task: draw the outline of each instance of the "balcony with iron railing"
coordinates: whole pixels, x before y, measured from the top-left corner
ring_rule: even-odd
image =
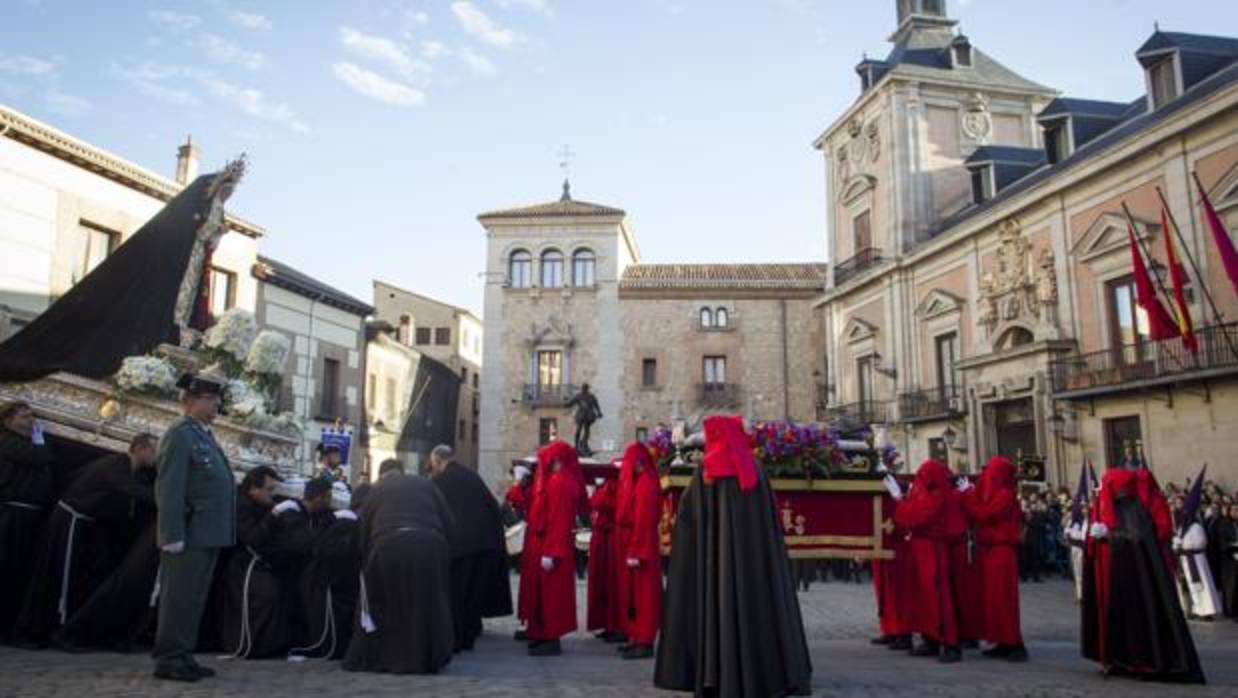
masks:
[[[1054,362],[1051,367],[1054,396],[1060,399],[1080,398],[1101,394],[1168,386],[1238,373],[1238,322],[1198,328],[1195,333],[1199,351],[1189,352],[1180,337],[1158,342],[1148,341],[1065,357]]]
[[[337,421],[346,422],[352,421],[352,412],[344,397],[339,395],[333,396],[325,395],[314,400],[314,419],[321,422],[333,422]]]
[[[906,422],[928,421],[960,415],[965,411],[961,387],[956,385],[946,385],[934,388],[904,393],[899,396],[899,416],[901,421]]]
[[[881,250],[873,247],[865,247],[860,249],[849,258],[838,263],[833,269],[835,286],[841,286],[849,280],[859,275],[883,261]]]
[[[738,406],[740,398],[740,385],[731,383],[702,383],[696,385],[697,401],[699,406],[707,408],[724,408]]]
[[[889,402],[883,401],[861,401],[853,403],[827,406],[819,411],[821,421],[856,426],[887,423],[889,418]]]
[[[562,406],[576,394],[577,388],[574,384],[525,384],[522,391],[521,402],[525,405],[531,407]]]

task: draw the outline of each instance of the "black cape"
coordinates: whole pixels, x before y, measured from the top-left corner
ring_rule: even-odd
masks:
[[[126,356],[147,354],[164,342],[176,342],[174,309],[198,231],[211,208],[210,185],[217,175],[202,175],[168,202],[166,206],[122,245],[21,331],[0,345],[0,382],[30,381],[61,370],[92,378],[101,378],[114,374]]]
[[[1135,496],[1119,495],[1115,499],[1115,511],[1119,526],[1109,532],[1109,597],[1107,607],[1102,609],[1096,593],[1094,564],[1085,565],[1084,596],[1082,600],[1082,649],[1084,657],[1103,663],[1107,669],[1164,681],[1204,684],[1204,677],[1175,586],[1174,577],[1157,540],[1155,523]],[[1105,645],[1104,656],[1100,650],[1101,634]]]
[[[1224,615],[1238,619],[1238,561],[1234,557],[1238,552],[1238,522],[1222,515],[1218,519],[1209,535],[1209,548],[1213,550],[1216,561],[1214,568],[1217,572],[1218,590],[1223,597]]]
[[[655,685],[666,690],[693,691],[697,696],[766,697],[810,694],[812,670],[798,601],[781,530],[776,519],[771,492],[764,474],[753,491],[742,493],[735,478],[724,478],[706,486],[699,468],[681,498],[674,529],[655,672]]]
[[[370,632],[362,625],[355,628],[343,665],[346,670],[399,673],[436,673],[450,661],[454,646],[454,631],[450,606],[449,569],[451,557],[446,535],[454,519],[442,494],[429,480],[416,475],[392,474],[379,481],[370,491],[360,511],[360,537],[365,568],[358,622],[363,623],[367,612],[376,626]]]
[[[151,521],[134,541],[119,564],[61,629],[61,636],[75,644],[126,652],[142,639],[144,632],[153,629],[158,598],[154,595],[160,563],[155,524]]]
[[[36,446],[27,438],[0,426],[0,641],[8,641],[18,620],[37,561],[41,553],[39,545],[42,539],[49,506],[55,502],[55,457],[47,446]]]
[[[504,531],[498,501],[475,471],[453,462],[432,480],[444,496],[457,522],[447,533],[452,558],[450,571],[453,615],[455,626],[456,651],[470,649],[482,631],[482,619],[512,615],[513,610],[509,571],[507,565]]]
[[[342,658],[351,640],[352,626],[359,591],[360,551],[357,539],[359,522],[335,517],[334,512],[328,511],[311,516],[314,538],[312,554],[301,575],[299,587],[305,620],[303,635],[297,647],[290,650],[290,654],[314,658],[337,659]]]
[[[245,494],[237,494],[237,547],[228,557],[218,589],[220,595],[216,624],[219,640],[225,650],[240,658],[266,658],[285,654],[303,631],[299,625],[304,617],[300,609],[299,578],[312,549],[313,531],[308,517],[300,508],[277,515],[256,504]]]

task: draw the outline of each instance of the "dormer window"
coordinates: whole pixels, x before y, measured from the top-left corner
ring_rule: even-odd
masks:
[[[868,68],[864,68],[859,71],[861,82],[861,91],[866,92],[872,87],[873,81],[872,70]]]
[[[1067,158],[1071,153],[1072,142],[1070,131],[1070,120],[1066,118],[1044,126],[1044,142],[1047,160],[1049,164],[1055,164]]]
[[[967,37],[960,35],[953,40],[951,47],[951,55],[953,68],[970,68],[973,64],[973,49]]]
[[[993,179],[993,169],[992,165],[985,165],[983,166],[971,168],[971,182],[973,202],[976,204],[980,204],[994,196],[995,186]]]
[[[1174,100],[1179,96],[1177,73],[1177,63],[1175,54],[1170,54],[1152,64],[1146,68],[1149,94],[1151,101],[1151,109],[1157,109]]]

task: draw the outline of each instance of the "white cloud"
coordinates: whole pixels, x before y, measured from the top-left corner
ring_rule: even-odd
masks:
[[[451,9],[464,32],[480,41],[494,46],[507,47],[519,42],[521,38],[517,33],[510,29],[501,26],[471,2],[464,0],[459,0],[451,4]]]
[[[424,11],[412,11],[414,12],[409,12],[407,16],[410,22],[414,24],[424,26],[430,21],[430,17],[428,13]]]
[[[284,124],[299,132],[308,131],[308,127],[298,119],[294,110],[286,104],[271,102],[259,89],[240,86],[222,80],[211,75],[200,75],[199,80],[213,95],[237,106],[244,112],[259,119]]]
[[[57,90],[51,90],[45,95],[45,99],[52,111],[63,115],[74,116],[83,114],[89,111],[93,106],[91,102],[85,99],[64,93]]]
[[[243,112],[258,119],[284,125],[297,132],[309,132],[309,128],[291,107],[285,103],[272,101],[260,90],[225,81],[210,71],[192,67],[147,62],[135,67],[112,66],[112,74],[134,86],[139,92],[153,98],[179,106],[199,105],[203,93],[238,108]]]
[[[463,47],[456,52],[462,60],[476,73],[483,75],[492,75],[496,72],[494,64],[491,60],[467,47]]]
[[[442,56],[450,53],[450,49],[442,42],[433,40],[421,41],[420,48],[420,55],[429,60],[433,60]]]
[[[56,63],[25,55],[16,55],[14,56],[0,56],[0,73],[40,77],[50,77],[56,72]]]
[[[233,10],[228,13],[228,17],[233,23],[246,29],[255,30],[266,30],[272,27],[270,20],[262,14]]]
[[[185,31],[194,28],[199,24],[201,20],[198,16],[189,14],[181,13],[169,10],[152,10],[147,12],[147,16],[150,20],[163,25],[174,31]]]
[[[528,9],[538,12],[548,17],[553,16],[553,12],[549,4],[548,0],[498,0],[498,5],[505,9],[516,7]]]
[[[182,86],[173,86],[164,82],[178,79],[183,86],[184,78],[190,77],[187,70],[179,67],[148,62],[135,67],[123,67],[115,64],[111,70],[112,74],[130,84],[141,93],[149,97],[172,104],[182,106],[199,104],[199,98],[191,91]]]
[[[205,34],[200,40],[200,44],[213,59],[226,63],[233,63],[250,70],[259,70],[265,63],[265,58],[262,53],[249,51],[227,40],[212,34]]]
[[[354,91],[378,101],[397,106],[417,106],[424,103],[425,95],[420,90],[392,80],[350,62],[337,62],[331,67],[335,76]]]
[[[351,52],[357,55],[386,65],[407,76],[431,71],[431,67],[428,63],[412,56],[404,46],[392,40],[378,36],[365,34],[349,27],[340,27],[339,37],[341,44]]]

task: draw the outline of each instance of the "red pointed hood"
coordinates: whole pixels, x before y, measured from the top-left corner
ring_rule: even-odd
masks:
[[[534,491],[536,495],[541,495],[551,475],[551,464],[557,460],[560,464],[561,470],[571,476],[576,482],[583,494],[585,485],[577,453],[573,447],[562,441],[556,440],[538,450],[537,455],[538,466],[534,482]]]
[[[706,445],[703,461],[705,478],[712,480],[728,477],[737,477],[741,490],[747,491],[752,489],[757,485],[758,475],[748,437],[744,429],[742,418],[737,416],[713,416],[706,418],[704,425]]]
[[[916,472],[914,483],[915,488],[930,492],[945,491],[950,485],[951,474],[947,466],[939,461],[933,459],[929,459],[922,462]]]
[[[647,446],[639,442],[632,442],[626,447],[620,468],[617,498],[618,519],[621,524],[627,525],[632,523],[635,498],[635,487],[638,481],[645,478],[657,477],[656,469],[651,455]],[[636,474],[636,467],[639,463],[642,473]]]
[[[987,498],[999,490],[1015,488],[1017,468],[1013,462],[1002,456],[994,456],[989,460],[980,476],[978,483],[979,494]]]

